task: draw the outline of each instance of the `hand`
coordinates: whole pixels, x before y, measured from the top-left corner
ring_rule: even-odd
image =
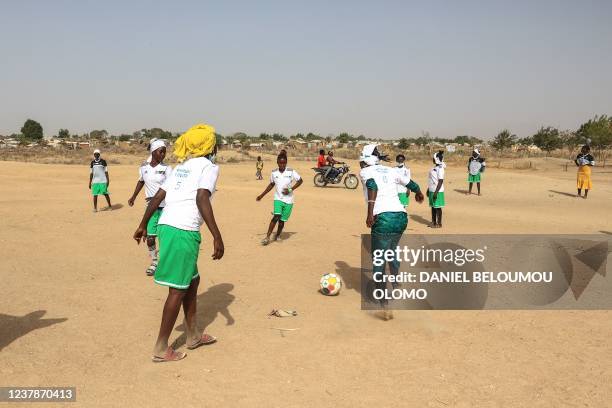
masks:
[[[128,204],[131,208],[134,204],[134,197],[130,197],[132,198],[128,199]]]
[[[433,201],[436,201],[437,199],[438,193],[436,192],[434,192],[432,196]]]
[[[424,196],[421,191],[419,191],[415,193],[415,199],[418,203],[422,203],[424,200]]]
[[[375,222],[375,218],[372,214],[368,214],[367,218],[366,219],[366,226],[370,229]]]
[[[283,189],[283,194],[285,195],[289,195],[290,193],[289,189],[288,188],[284,188],[286,189]]]
[[[224,245],[223,241],[221,237],[219,237],[214,239],[213,245],[214,251],[212,255],[212,259],[214,260],[218,260],[222,258],[224,254]]]
[[[139,226],[135,232],[133,236],[133,240],[134,238],[139,245],[141,241],[144,243],[147,237],[147,232],[145,227],[141,226]]]

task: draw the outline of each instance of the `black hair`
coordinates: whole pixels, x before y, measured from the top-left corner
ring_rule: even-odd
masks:
[[[582,149],[584,149],[588,152],[590,152],[590,146],[587,144],[586,144],[582,146]]]
[[[400,155],[399,153],[396,157],[396,161],[397,161],[401,158],[405,160],[405,156],[404,155],[400,153]]]
[[[286,153],[282,152],[280,153],[279,153],[277,157],[277,161],[282,159],[287,160],[288,160]]]
[[[325,150],[321,149],[320,151],[319,149],[319,154],[324,155],[325,154]]]
[[[261,156],[257,156],[257,160],[261,160]]]
[[[435,155],[440,161],[443,161],[444,153],[444,151],[443,150],[439,150]]]

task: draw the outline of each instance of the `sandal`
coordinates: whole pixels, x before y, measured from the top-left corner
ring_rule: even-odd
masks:
[[[193,350],[203,345],[209,345],[214,343],[218,340],[215,337],[207,334],[202,334],[199,340],[195,343],[191,345],[186,345],[187,349],[192,350]]]
[[[149,276],[153,276],[155,273],[157,266],[157,264],[156,263],[152,263],[146,270],[146,275]]]
[[[186,357],[186,353],[182,352],[178,352],[174,350],[170,347],[168,347],[164,356],[162,357],[156,356],[154,355],[151,360],[155,363],[168,362],[179,361],[185,358]]]
[[[267,237],[265,238],[261,241],[261,243],[263,246],[267,246],[270,242],[270,239]]]

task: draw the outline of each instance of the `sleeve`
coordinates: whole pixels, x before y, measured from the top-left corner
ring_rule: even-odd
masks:
[[[219,173],[219,167],[215,165],[205,168],[200,177],[198,181],[198,189],[204,189],[208,190],[211,194],[214,193]]]
[[[166,168],[165,173],[166,180],[168,178],[169,178],[172,173],[172,167],[168,165]]]
[[[396,183],[402,185],[402,186],[406,186],[409,184],[410,180],[410,171],[408,170],[404,170],[406,171],[398,172],[396,174]]]
[[[406,186],[409,190],[415,193],[420,192],[420,187],[417,183],[412,180],[410,180],[408,184]]]
[[[438,178],[439,180],[443,180],[445,175],[445,169],[442,167],[441,166],[438,170]]]
[[[374,179],[372,178],[371,178],[367,180],[365,184],[367,189],[377,191],[378,189],[377,185]]]
[[[90,164],[90,173],[93,174],[93,163],[95,162],[91,161]]]
[[[104,169],[105,172],[109,171],[108,170],[107,162],[104,159],[100,162],[102,162],[101,164],[103,165]]]
[[[292,176],[293,180],[297,181],[301,180],[301,177],[297,171],[293,170],[292,172]]]
[[[143,170],[142,166],[140,167],[139,168],[139,181],[142,182],[144,181],[143,176]]]
[[[270,182],[271,184],[275,184],[273,175],[273,171],[270,175]]]

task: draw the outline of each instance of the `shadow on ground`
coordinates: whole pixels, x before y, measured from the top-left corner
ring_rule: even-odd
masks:
[[[570,197],[575,198],[578,196],[576,194],[554,190],[550,190],[548,191],[556,194]]]
[[[68,318],[46,319],[41,319],[47,312],[44,310],[38,310],[22,316],[15,316],[3,314],[0,314],[0,351],[14,341],[27,334],[35,330],[51,326],[55,324],[64,322]]]
[[[234,288],[234,285],[229,283],[221,283],[211,287],[206,291],[198,295],[197,300],[197,314],[196,316],[198,329],[204,331],[208,326],[214,322],[219,315],[223,316],[226,320],[226,325],[233,325],[235,322],[229,310],[229,305],[234,301],[235,297],[231,292]],[[176,328],[176,330],[183,332],[173,343],[174,349],[186,344],[185,324],[183,323]]]

